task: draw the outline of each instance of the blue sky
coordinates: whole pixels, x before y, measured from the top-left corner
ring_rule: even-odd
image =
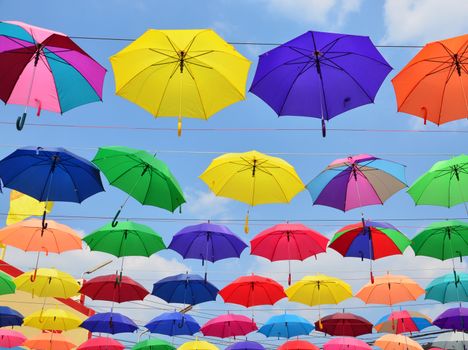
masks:
[[[318,130],[300,131],[190,131],[189,128],[320,128],[318,119],[277,117],[272,110],[253,94],[247,94],[246,100],[226,108],[208,120],[184,120],[183,137],[176,136],[176,118],[154,119],[143,110],[114,94],[114,81],[108,58],[128,44],[121,41],[75,40],[78,44],[108,69],[104,89],[104,102],[82,106],[61,116],[43,111],[39,119],[30,114],[29,123],[46,124],[127,126],[146,128],[172,128],[168,131],[143,130],[37,127],[27,124],[22,132],[17,132],[13,125],[1,125],[0,157],[23,145],[62,146],[91,160],[98,146],[122,145],[153,151],[170,166],[185,192],[188,200],[181,213],[170,214],[154,207],[144,207],[131,199],[123,212],[122,217],[151,218],[143,221],[162,235],[168,245],[171,236],[185,225],[208,219],[223,220],[246,241],[278,220],[300,220],[330,237],[335,230],[360,218],[360,209],[342,213],[330,208],[313,206],[308,193],[303,191],[289,205],[264,205],[251,210],[251,233],[247,237],[242,231],[246,205],[226,199],[214,197],[198,177],[214,157],[225,152],[240,152],[252,149],[271,154],[279,153],[294,166],[304,182],[308,182],[334,159],[357,153],[368,153],[407,165],[407,179],[410,184],[435,162],[466,151],[466,134],[457,131],[468,131],[468,122],[464,120],[437,127],[431,125],[423,127],[417,118],[396,112],[395,98],[390,80],[418,50],[405,48],[382,48],[381,53],[394,68],[378,93],[375,104],[355,109],[333,119],[328,125],[330,129],[327,138],[323,139]],[[426,42],[462,34],[468,31],[466,16],[468,5],[467,1],[409,0],[289,0],[123,1],[16,1],[0,0],[2,20],[17,20],[52,29],[74,36],[136,38],[147,29],[213,28],[229,42],[281,43],[309,30],[332,31],[370,36],[376,44],[399,45],[420,45]],[[409,196],[402,190],[384,205],[364,208],[365,216],[374,219],[387,219],[410,237],[435,218],[467,218],[464,208],[415,207]],[[126,195],[104,182],[107,190],[87,200],[82,205],[58,203],[52,214],[86,217],[62,221],[85,234],[105,224],[105,220],[89,216],[112,217]],[[348,280],[356,291],[368,279],[368,263],[342,258],[332,251],[313,260],[293,263],[295,280],[306,274],[322,272]],[[167,251],[148,259],[136,258],[127,260],[127,273],[150,288],[152,282],[170,274],[187,270],[203,273],[199,261],[182,261],[176,253]],[[220,288],[238,276],[252,272],[268,275],[286,284],[287,266],[252,257],[245,251],[240,262],[231,260],[210,266],[210,279]],[[449,271],[450,264],[413,256],[411,251],[401,257],[392,257],[376,263],[376,270],[410,275],[424,286],[433,278]],[[42,260],[45,265],[61,268],[79,277],[83,271],[107,259],[106,254],[88,253],[83,254],[71,253],[58,257],[50,256]],[[152,296],[148,303],[123,305],[120,311],[135,318],[142,324],[161,311],[151,307],[168,308]],[[209,316],[228,310],[250,315],[252,311],[223,304],[219,297],[217,302],[201,304],[193,314],[203,324]],[[339,305],[375,321],[389,310],[384,308],[364,309],[361,301],[351,300]],[[252,61],[248,87],[255,71],[257,56],[270,47],[251,45],[236,45],[237,49]],[[8,249],[7,260],[27,270],[34,265],[34,255]],[[291,310],[315,322],[318,310],[305,308],[299,304],[281,302],[278,308]],[[14,121],[22,111],[21,106],[1,106],[2,121]],[[416,132],[342,132],[332,128],[383,129],[411,130]],[[433,317],[445,308],[433,305],[417,306],[421,300],[407,308],[423,310]],[[4,195],[0,203],[0,213],[6,213],[8,206],[8,196]],[[256,319],[262,323],[270,314],[261,310],[256,312]],[[86,301],[101,311],[109,309],[106,304]],[[449,133],[418,133],[417,130],[441,130]],[[125,335],[118,338],[134,342],[136,335]],[[248,339],[265,341],[264,336],[252,335]],[[320,337],[311,337],[319,345],[325,341]],[[269,339],[268,344],[278,344],[282,342]],[[118,262],[106,270],[113,271]],[[176,345],[185,339],[174,339]],[[459,267],[466,270],[466,261]],[[323,314],[335,311],[329,308]]]

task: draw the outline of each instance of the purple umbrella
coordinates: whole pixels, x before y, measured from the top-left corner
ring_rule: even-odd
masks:
[[[433,322],[433,324],[442,329],[448,329],[460,331],[468,331],[468,308],[461,307],[457,307],[453,308],[447,310],[438,316]]]
[[[241,341],[243,342],[238,342],[231,345],[225,348],[227,349],[224,350],[265,350],[265,348],[260,344],[256,342],[252,341]]]
[[[309,31],[296,38],[261,55],[250,91],[266,102],[279,116],[290,115],[321,118],[323,137],[326,133],[324,122],[346,111],[362,105],[373,103],[377,92],[386,77],[392,69],[373,44],[369,37],[352,35]]]

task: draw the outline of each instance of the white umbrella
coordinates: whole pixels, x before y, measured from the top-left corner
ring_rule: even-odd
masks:
[[[468,333],[460,332],[454,331],[456,332],[450,332],[444,333],[440,335],[433,341],[432,346],[451,350],[468,350]]]

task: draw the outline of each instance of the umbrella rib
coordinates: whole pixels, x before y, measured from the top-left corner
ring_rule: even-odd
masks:
[[[446,88],[448,83],[456,69],[455,65],[452,65],[450,70],[449,71],[442,91],[441,100],[439,111],[438,121],[437,124],[440,125],[441,116],[442,112],[443,104],[445,96]]]
[[[353,51],[347,52],[334,51],[332,52],[328,52],[331,54],[341,54],[340,56],[336,57],[337,56],[330,58],[326,57],[322,59],[331,61],[336,58],[342,57],[348,55],[353,55],[365,58],[380,64],[387,67],[391,68],[391,66],[387,63],[372,57],[358,53],[359,52],[351,52]]]
[[[178,68],[178,65],[174,65],[172,72],[168,79],[166,81],[163,92],[159,101],[158,106],[154,114],[152,114],[156,117],[158,116],[161,106],[166,94],[167,90],[168,87],[171,80]]]
[[[202,108],[204,116],[204,118],[206,121],[209,117],[205,109],[204,101],[203,101],[198,84],[192,72],[191,73],[191,69],[188,64],[186,67],[186,68],[190,75],[195,85],[198,97],[200,101],[200,104]],[[191,64],[193,64],[192,62]]]
[[[73,185],[76,190],[75,192],[78,203],[81,203],[82,201],[82,199],[80,198],[77,184],[76,184],[74,179],[69,171],[62,163],[58,163],[58,165],[57,166],[66,172],[71,181]]]

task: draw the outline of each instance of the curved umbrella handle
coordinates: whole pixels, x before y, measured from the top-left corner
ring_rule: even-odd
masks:
[[[34,271],[34,274],[30,276],[30,280],[31,282],[35,282],[37,275],[37,267]]]
[[[288,286],[290,286],[291,285],[292,277],[290,272],[288,275]]]
[[[322,137],[325,138],[326,136],[326,128],[325,121],[322,117],[321,123],[322,129]]]
[[[20,131],[23,129],[27,115],[27,114],[25,111],[22,115],[17,118],[16,124],[16,128],[19,132]]]
[[[48,225],[49,224],[45,222],[47,212],[45,211],[47,210],[44,210],[42,218],[42,230],[43,230],[47,229]]]
[[[119,209],[115,215],[111,224],[113,226],[111,227],[116,227],[118,224],[117,218],[118,218],[121,212],[121,209]]]
[[[373,272],[371,270],[370,272],[370,276],[371,284],[374,284],[375,281]]]

